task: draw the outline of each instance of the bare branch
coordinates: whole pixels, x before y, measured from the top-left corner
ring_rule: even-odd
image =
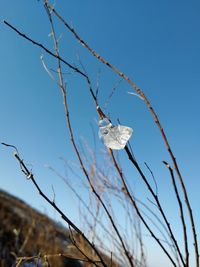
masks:
[[[173,170],[169,164],[165,161],[162,161],[169,170],[171,177],[174,190],[178,203],[179,207],[181,220],[182,224],[184,239],[185,250],[186,262],[186,266],[189,266],[189,254],[188,245],[187,230],[184,215],[183,207],[179,192],[177,187],[174,175]]]
[[[108,267],[107,266],[102,258],[102,257],[99,252],[96,248],[94,244],[92,244],[89,240],[79,228],[67,217],[55,203],[55,202],[50,200],[43,192],[40,188],[35,179],[33,175],[29,170],[23,161],[18,154],[13,155],[15,156],[15,157],[18,161],[20,165],[23,169],[23,173],[28,177],[30,177],[30,179],[33,183],[34,185],[37,189],[39,193],[54,209],[60,214],[62,219],[78,233],[88,244],[95,252],[96,254],[99,258],[104,267]],[[96,266],[97,266],[95,262],[94,263],[92,259],[90,259],[90,263],[91,262]]]
[[[54,7],[50,5],[48,1],[47,0],[47,5],[49,8],[58,18],[74,36],[80,43],[83,46],[96,58],[111,69],[129,83],[136,91],[144,101],[146,104],[151,113],[156,124],[159,129],[167,149],[169,154],[171,158],[180,183],[184,194],[185,200],[189,215],[193,235],[195,251],[196,265],[196,267],[199,267],[199,258],[198,245],[196,229],[192,210],[190,203],[185,185],[180,171],[175,157],[163,128],[157,115],[151,104],[144,93],[144,92],[139,89],[136,84],[123,73],[101,56],[86,43],[77,33],[63,18],[55,9]],[[128,156],[130,154],[126,151]]]

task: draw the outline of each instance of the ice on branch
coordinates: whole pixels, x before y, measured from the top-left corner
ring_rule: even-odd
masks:
[[[126,145],[132,134],[133,130],[132,128],[125,126],[120,125],[114,126],[111,123],[107,118],[104,118],[99,121],[99,137],[103,142],[105,146],[111,149],[115,149],[118,150],[123,149]]]

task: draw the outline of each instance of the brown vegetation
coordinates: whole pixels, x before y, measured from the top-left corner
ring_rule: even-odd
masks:
[[[46,216],[38,212],[20,200],[3,191],[0,191],[0,267],[21,266],[32,266],[25,263],[34,263],[34,266],[38,261],[38,266],[75,266],[87,266],[90,264],[82,263],[78,260],[81,256],[80,254],[71,242],[69,238],[69,232],[62,226],[56,223]],[[85,244],[78,236],[76,242],[81,243],[85,250],[89,250]]]

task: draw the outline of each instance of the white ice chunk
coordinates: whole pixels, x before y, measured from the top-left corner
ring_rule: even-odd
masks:
[[[107,118],[106,118],[99,120],[99,137],[103,142],[105,146],[109,148],[118,150],[123,149],[126,145],[132,134],[133,130],[132,128],[125,126],[120,125],[114,126],[111,123]]]

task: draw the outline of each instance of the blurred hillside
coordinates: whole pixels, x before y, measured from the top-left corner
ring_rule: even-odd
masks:
[[[61,225],[48,218],[48,217],[38,212],[17,198],[12,196],[5,192],[0,190],[0,267],[23,266],[21,267],[46,266],[67,267],[92,266],[88,263],[77,260],[83,257],[73,244],[71,242],[69,238],[69,232]],[[76,243],[89,254],[86,244],[76,237],[77,238]],[[20,257],[27,257],[26,260],[19,261]],[[64,253],[66,257],[62,256],[56,255],[54,254]],[[49,256],[45,258],[44,255],[55,255],[53,256]],[[33,256],[37,256],[34,259]]]
[[[0,267],[8,267],[13,266],[16,262],[17,257],[24,256],[36,256],[46,254],[71,253],[70,248],[71,243],[68,236],[68,232],[61,226],[57,224],[47,217],[41,214],[17,198],[12,196],[5,192],[0,191]],[[50,257],[48,260],[50,266],[82,266],[78,261],[68,259],[64,257]],[[24,261],[20,266],[35,266],[35,261],[41,262],[37,260]]]

